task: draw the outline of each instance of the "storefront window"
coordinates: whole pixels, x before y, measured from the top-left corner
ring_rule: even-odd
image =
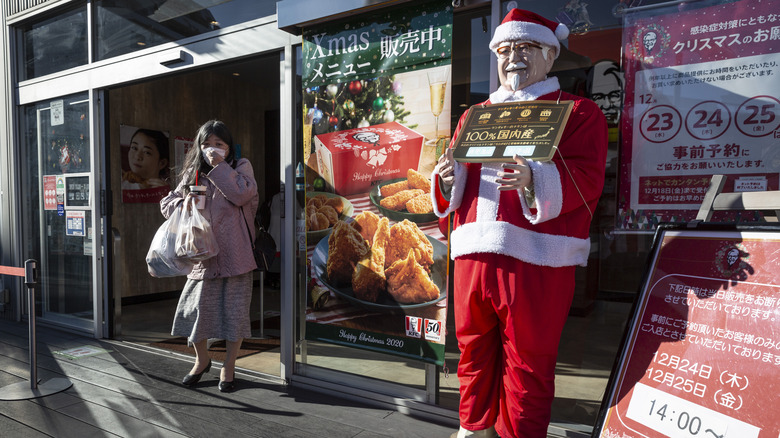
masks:
[[[732,60],[771,52],[770,45],[777,39],[767,23],[768,10],[755,19],[729,23],[730,12],[747,16],[755,1],[706,0],[682,3],[657,0],[526,2],[498,0],[479,7],[455,1],[452,43],[450,127],[469,107],[485,100],[490,92],[490,64],[496,61],[487,47],[492,35],[490,4],[500,4],[499,21],[512,8],[525,8],[567,25],[570,32],[551,71],[564,91],[593,100],[607,119],[609,140],[604,189],[590,229],[591,252],[586,266],[577,267],[575,296],[560,345],[556,374],[556,394],[552,415],[553,424],[585,430],[595,423],[625,327],[645,270],[654,232],[659,221],[686,221],[701,201],[694,196],[652,197],[650,183],[636,189],[637,182],[690,184],[692,153],[702,154],[701,141],[710,141],[722,134],[738,140],[708,153],[718,155],[700,160],[695,166],[763,166],[746,172],[731,169],[729,183],[741,189],[777,189],[777,159],[768,146],[777,135],[777,99],[755,92],[757,80],[723,74],[720,63],[735,71],[749,70],[757,78],[774,75],[774,63],[760,64]],[[368,99],[362,94],[368,81],[347,83],[334,79],[307,83],[304,76],[302,103],[298,113],[305,115],[298,132],[304,133],[305,156],[298,159],[307,175],[301,190],[332,190],[331,184],[316,185],[324,167],[320,157],[328,148],[327,133],[369,125],[354,117],[354,108],[367,101],[379,102],[373,107],[374,115],[386,113],[390,87],[376,87]],[[370,352],[317,342],[308,332],[297,337],[310,349],[298,351],[301,363],[421,388],[425,382],[420,364]],[[452,319],[448,314],[444,367],[437,363],[442,374],[436,383],[436,405],[457,409],[458,383],[455,372],[459,357]],[[299,271],[298,289],[318,292],[306,295],[300,327],[316,317],[345,318],[342,309],[321,316],[315,307],[318,296],[335,297],[304,273],[316,267],[316,242],[308,242],[309,265]],[[680,107],[692,117],[667,120],[685,134],[685,143],[667,142],[675,131],[656,133],[662,126],[651,123],[668,116],[661,110]],[[730,51],[719,50],[726,23],[747,27],[739,39],[730,36]],[[344,74],[316,64],[316,57],[303,55],[302,62],[315,72],[314,77]],[[706,80],[691,79],[693,85],[681,89],[676,79],[708,75]],[[371,208],[371,203],[355,197],[355,213]],[[706,86],[713,81],[730,81],[739,88]],[[323,58],[339,48],[335,45],[320,47]],[[692,66],[700,62],[711,62],[708,73]],[[718,102],[701,103],[711,90]],[[635,155],[639,170],[631,170],[632,147]],[[721,119],[731,113],[736,114],[732,125]],[[654,99],[664,100],[663,108],[653,109]],[[661,23],[669,28],[668,34],[658,29]],[[396,122],[406,114],[394,111]],[[324,251],[330,244],[318,237]],[[368,325],[353,325],[348,328],[365,329]],[[303,210],[307,198],[299,199]],[[356,35],[353,47],[361,45]],[[708,182],[698,178],[695,185]],[[424,133],[423,125],[414,127]]]
[[[267,0],[260,1],[252,0],[213,0],[193,2],[186,0],[171,0],[163,2],[155,0],[104,0],[96,2],[96,39],[95,60],[101,60],[188,37],[201,34],[269,15],[275,14],[275,1]]]
[[[437,366],[445,363],[445,337],[448,309],[446,238],[440,231],[432,207],[410,203],[413,197],[428,201],[428,177],[450,135],[452,7],[448,2],[420,2],[406,8],[395,7],[361,17],[306,30],[303,36],[301,86],[302,141],[295,148],[304,152],[296,160],[296,182],[298,209],[299,292],[303,297],[299,357],[299,371],[307,375],[337,370],[373,380],[369,385],[392,385],[394,393],[416,394],[412,398],[433,397],[431,389]],[[401,193],[391,200],[391,188]]]
[[[29,105],[24,107],[22,186],[27,194],[22,210],[23,217],[24,257],[38,260],[40,264],[40,303],[36,303],[36,313],[44,319],[90,331],[93,325],[93,258],[95,254],[92,198],[94,190],[90,173],[91,161],[89,101],[86,93],[74,95]]]
[[[85,6],[67,12],[61,13],[55,17],[27,25],[22,28],[23,52],[23,63],[20,74],[22,80],[31,79],[88,63],[88,46],[87,15]]]

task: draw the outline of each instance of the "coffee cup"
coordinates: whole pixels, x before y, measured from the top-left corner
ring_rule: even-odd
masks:
[[[188,187],[195,201],[196,208],[201,209],[205,208],[206,194],[206,187],[201,185],[192,185]]]

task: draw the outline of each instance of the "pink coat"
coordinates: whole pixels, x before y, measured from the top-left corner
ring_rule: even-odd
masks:
[[[214,167],[207,175],[201,174],[198,184],[207,186],[205,207],[201,212],[209,222],[216,236],[219,250],[217,255],[195,265],[188,278],[197,280],[235,276],[249,272],[257,268],[252,251],[252,243],[254,239],[254,220],[259,202],[257,187],[251,162],[244,158],[238,161],[235,170],[227,163],[223,162]],[[183,185],[181,184],[160,201],[161,212],[167,219],[183,199]],[[252,236],[247,232],[247,222]],[[241,206],[246,220],[241,215]]]

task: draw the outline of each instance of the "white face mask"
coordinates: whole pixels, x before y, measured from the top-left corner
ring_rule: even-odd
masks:
[[[206,161],[209,161],[209,158],[207,154],[208,152],[212,152],[219,155],[223,158],[224,158],[227,152],[227,150],[222,149],[214,147],[209,147],[207,148],[202,150],[202,152],[203,156]]]

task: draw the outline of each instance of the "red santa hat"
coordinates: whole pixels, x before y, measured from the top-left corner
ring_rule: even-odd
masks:
[[[567,38],[569,34],[569,30],[564,24],[551,21],[535,13],[525,10],[513,8],[506,16],[502,22],[496,29],[489,46],[494,52],[501,43],[509,41],[531,41],[543,44],[552,47],[556,48],[556,58],[560,51],[560,45],[559,40],[563,40]]]

